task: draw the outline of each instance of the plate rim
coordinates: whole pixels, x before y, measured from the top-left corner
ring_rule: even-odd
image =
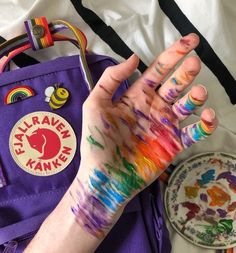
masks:
[[[173,222],[171,222],[171,219],[167,210],[167,195],[168,191],[169,183],[174,177],[180,167],[181,167],[190,160],[191,160],[198,157],[199,156],[210,154],[216,155],[216,154],[221,156],[223,154],[231,156],[236,158],[236,153],[230,153],[222,151],[211,151],[213,152],[207,151],[209,152],[202,152],[194,155],[180,162],[176,167],[169,177],[167,185],[164,191],[164,206],[165,212],[169,222],[174,230],[176,232],[183,238],[192,244],[192,245],[207,249],[226,249],[233,248],[236,246],[236,242],[229,247],[227,246],[219,246],[221,247],[213,246],[201,245],[196,243],[192,240],[191,240],[186,236],[180,232],[178,228],[175,226]]]

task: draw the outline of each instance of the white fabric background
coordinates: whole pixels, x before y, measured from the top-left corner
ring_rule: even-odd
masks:
[[[143,1],[137,0],[84,0],[83,4],[95,12],[106,24],[111,26],[131,49],[148,65],[162,51],[169,46],[180,37],[179,33],[161,10],[157,0],[147,0]],[[220,1],[222,0],[190,0],[186,1],[182,0],[176,0],[176,2],[183,12],[193,24],[207,40],[233,76],[236,78],[236,34],[235,32],[236,10],[235,0]],[[109,55],[122,62],[122,57],[115,54],[110,47],[101,40],[80,17],[69,0],[0,0],[0,35],[6,39],[11,38],[24,32],[23,21],[33,17],[46,16],[48,20],[64,19],[73,23],[80,27],[85,33],[88,38],[88,45],[89,49],[96,53]],[[206,105],[215,108],[219,121],[219,126],[216,132],[208,140],[193,146],[187,151],[181,154],[176,161],[176,163],[195,154],[207,151],[222,151],[236,154],[236,105],[232,105],[227,95],[217,79],[206,66],[202,63],[202,70],[198,77],[194,83],[202,83],[207,86],[209,93],[209,99]],[[27,52],[35,58],[43,61],[63,55],[70,55],[78,53],[76,49],[67,43],[61,43],[60,45],[35,53]],[[201,252],[208,253],[215,252],[212,250],[207,250],[196,247],[180,237],[171,227],[167,220],[173,249],[172,253],[180,253],[184,252],[193,253],[197,253]],[[201,109],[183,123],[186,124],[198,120]]]

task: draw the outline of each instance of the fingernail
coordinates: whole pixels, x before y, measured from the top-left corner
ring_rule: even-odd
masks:
[[[210,108],[208,110],[208,116],[210,121],[213,121],[215,119],[216,115],[214,110]]]
[[[204,93],[205,96],[206,94],[207,96],[208,92],[205,86],[201,85],[198,85],[198,87],[201,87],[203,89]]]
[[[182,38],[186,39],[184,38],[186,38],[190,39],[190,37],[192,41],[199,41],[199,36],[195,33],[190,33]]]
[[[198,105],[201,105],[206,101],[208,92],[207,92],[206,88],[202,85],[196,85],[198,86],[194,86],[191,91],[191,94],[192,98],[199,102],[202,102]]]
[[[129,60],[133,58],[139,59],[139,57],[134,53],[126,60]]]

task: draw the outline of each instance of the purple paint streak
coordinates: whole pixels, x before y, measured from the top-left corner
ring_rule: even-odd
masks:
[[[178,94],[177,95],[174,89],[169,89],[168,93],[165,95],[165,98],[169,101],[175,100],[177,98]]]
[[[155,88],[157,84],[153,81],[145,78],[146,79],[144,79],[147,85],[151,88]]]
[[[111,226],[111,223],[108,221],[111,220],[111,215],[107,208],[102,204],[100,200],[93,196],[94,192],[86,192],[81,182],[77,179],[78,184],[79,186],[75,197],[72,193],[71,195],[75,202],[75,206],[71,207],[72,212],[73,212],[76,217],[76,221],[82,226],[84,227],[84,229],[93,235],[97,237],[101,237],[104,236],[104,232]]]
[[[181,139],[182,143],[185,148],[188,147],[189,147],[193,144],[195,143],[189,135],[187,131],[187,128],[186,128],[182,130],[181,135]]]
[[[173,130],[176,136],[178,136],[180,139],[181,133],[181,131],[169,120],[167,118],[161,117],[160,119],[163,124],[171,127]]]
[[[178,113],[184,116],[188,116],[191,115],[192,111],[189,110],[185,108],[185,106],[181,104],[177,104],[179,105],[174,105],[175,108]]]
[[[208,198],[207,194],[203,193],[200,194],[200,199],[205,202],[208,202]]]
[[[133,108],[133,112],[139,117],[143,118],[149,121],[149,116],[146,115],[141,111],[137,109]]]
[[[215,180],[226,179],[229,184],[236,185],[236,177],[232,175],[230,171],[226,172],[224,172],[218,175],[217,179]]]
[[[217,209],[217,211],[219,215],[221,218],[225,218],[227,214],[227,212],[225,210],[221,209]]]
[[[128,127],[129,127],[129,123],[123,118],[119,117],[121,123],[127,126]]]
[[[139,139],[144,142],[145,141],[141,135],[139,134],[134,135]]]
[[[162,123],[168,126],[172,126],[173,125],[167,118],[161,117],[160,119]]]
[[[109,123],[105,120],[102,114],[101,115],[101,119],[103,124],[106,129],[109,129],[111,127]]]
[[[207,208],[206,213],[207,215],[211,215],[212,216],[216,214],[216,211],[210,208]]]

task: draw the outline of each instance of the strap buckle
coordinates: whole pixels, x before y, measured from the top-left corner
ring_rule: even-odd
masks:
[[[42,17],[38,18],[30,19],[24,22],[25,24],[26,31],[30,42],[31,46],[34,51],[52,46],[54,45],[54,42],[49,28],[48,23],[45,17]]]

